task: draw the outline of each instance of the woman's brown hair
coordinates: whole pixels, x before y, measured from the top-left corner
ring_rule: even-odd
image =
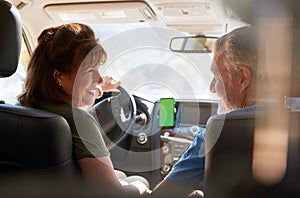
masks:
[[[88,25],[77,23],[71,23],[55,27],[51,27],[44,30],[42,32],[38,38],[38,45],[34,51],[27,69],[27,77],[25,83],[24,91],[18,98],[20,104],[33,107],[39,107],[43,102],[60,103],[65,102],[65,98],[68,97],[63,91],[59,85],[55,80],[53,74],[55,70],[57,70],[63,73],[67,73],[76,72],[85,58],[92,49],[97,49],[96,54],[97,58],[93,58],[100,64],[105,62],[107,54],[98,42],[92,29]]]

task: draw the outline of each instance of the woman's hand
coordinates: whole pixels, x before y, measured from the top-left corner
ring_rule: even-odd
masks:
[[[111,91],[119,86],[120,86],[121,82],[119,80],[112,76],[104,75],[103,77],[102,75],[103,81],[104,82],[100,83],[100,85],[102,88],[103,92],[107,92]]]
[[[141,195],[150,194],[152,191],[142,182],[138,180],[131,182],[128,184],[131,185],[137,188],[140,194]]]
[[[111,91],[119,86],[120,86],[121,82],[112,76],[104,75],[103,77],[102,75],[103,82],[102,82],[98,85],[97,85],[96,89],[96,93],[95,98],[97,99],[101,98],[104,92],[108,92]]]

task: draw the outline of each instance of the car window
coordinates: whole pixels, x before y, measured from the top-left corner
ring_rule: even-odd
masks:
[[[26,76],[26,68],[28,64],[29,60],[29,53],[24,41],[23,39],[22,41],[21,50],[19,62],[17,70],[12,76],[5,78],[0,78],[0,99],[5,101],[5,103],[11,104],[15,104],[18,102],[17,97],[22,91],[24,85],[24,81]]]

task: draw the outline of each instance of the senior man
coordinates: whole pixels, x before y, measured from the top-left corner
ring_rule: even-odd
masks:
[[[245,27],[238,28],[218,38],[215,44],[213,61],[210,69],[214,76],[210,85],[210,91],[216,94],[219,98],[218,114],[223,114],[239,110],[243,110],[243,108],[254,106],[258,100],[256,94],[257,82],[265,78],[264,70],[258,68],[259,56],[257,33],[253,27],[249,26],[243,26]],[[153,190],[152,196],[171,195],[176,195],[176,197],[185,197],[195,190],[202,188],[205,164],[205,160],[204,141],[205,131],[198,134],[190,146],[163,181],[158,184]]]

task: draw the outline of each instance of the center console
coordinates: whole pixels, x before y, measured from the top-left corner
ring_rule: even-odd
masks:
[[[192,142],[195,136],[199,133],[205,130],[205,125],[208,119],[211,115],[216,114],[217,106],[216,104],[210,102],[200,101],[175,101],[174,108],[174,126],[161,127],[161,133],[160,137],[161,141],[161,175],[164,177],[169,173],[173,166],[180,158]]]

